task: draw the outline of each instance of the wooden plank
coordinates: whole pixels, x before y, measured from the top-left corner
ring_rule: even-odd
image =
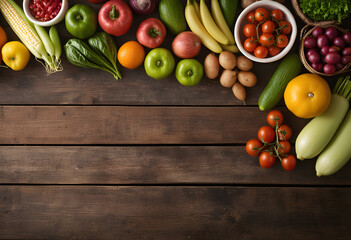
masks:
[[[298,162],[296,169],[292,172],[284,171],[278,161],[272,169],[264,169],[259,166],[258,159],[247,155],[244,146],[177,146],[97,147],[93,146],[89,147],[51,146],[46,147],[38,146],[0,146],[0,184],[7,184],[243,184],[260,185],[264,184],[277,185],[287,184],[292,185],[351,185],[349,174],[351,170],[351,164],[346,165],[340,172],[328,177],[316,177],[314,167],[315,159]]]
[[[0,111],[1,120],[0,125],[0,144],[130,144],[230,144],[245,143],[248,139],[256,137],[259,127],[266,124],[266,112],[262,112],[256,108],[234,107],[149,107],[83,106],[1,106]],[[287,123],[291,125],[295,133],[300,131],[307,121],[295,117],[282,107]]]
[[[347,239],[351,233],[349,216],[351,212],[349,205],[351,194],[351,188],[267,188],[223,187],[129,187],[99,187],[89,186],[85,187],[67,186],[0,186],[0,239],[106,239],[171,239],[280,239]]]

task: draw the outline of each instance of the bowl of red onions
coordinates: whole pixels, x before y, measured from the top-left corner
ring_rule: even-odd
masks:
[[[300,48],[300,57],[306,69],[313,73],[325,76],[333,76],[344,72],[351,67],[351,32],[348,32],[338,26],[332,25],[325,25],[323,26],[315,26],[304,34],[306,27],[302,29],[301,36],[302,36]]]
[[[68,4],[69,6],[68,0],[23,0],[23,9],[26,16],[30,21],[38,25],[46,27],[55,25],[64,19],[66,13],[68,9]]]

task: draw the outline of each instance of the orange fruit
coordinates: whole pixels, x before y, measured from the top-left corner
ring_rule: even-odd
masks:
[[[0,51],[2,47],[7,41],[7,36],[5,32],[1,26],[0,27]]]
[[[143,63],[145,56],[145,51],[143,46],[139,43],[135,41],[128,41],[121,46],[118,51],[118,60],[120,64],[126,68],[130,69],[134,69],[138,67]]]

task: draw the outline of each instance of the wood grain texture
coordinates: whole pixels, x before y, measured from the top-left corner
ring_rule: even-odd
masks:
[[[204,187],[142,187],[44,186],[0,186],[0,238],[5,239],[119,239],[175,239],[280,239],[348,239],[351,229],[349,200],[351,196],[351,188],[286,188]]]
[[[244,146],[134,146],[119,147],[69,146],[0,146],[0,184],[140,184],[231,184],[272,185],[340,185],[351,186],[351,180],[349,176],[351,169],[351,164],[346,165],[340,172],[328,177],[316,177],[314,168],[315,159],[302,162],[298,161],[296,169],[291,172],[284,171],[278,161],[272,169],[264,169],[259,166],[258,158],[248,156]]]
[[[88,144],[234,144],[243,143],[252,138],[256,138],[259,127],[266,124],[266,112],[262,112],[256,108],[232,107],[127,107],[105,106],[96,107],[91,106],[3,106],[0,109],[0,144],[75,144],[79,145]],[[287,119],[286,123],[291,125],[295,133],[300,131],[307,121],[295,117],[285,109],[281,108]]]

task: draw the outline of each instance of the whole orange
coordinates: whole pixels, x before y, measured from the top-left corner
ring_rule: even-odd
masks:
[[[2,47],[7,41],[7,36],[5,32],[1,26],[0,27],[0,51]]]
[[[139,43],[135,41],[128,41],[121,46],[118,51],[118,60],[120,64],[126,68],[130,69],[134,69],[138,67],[143,63],[145,56],[145,51],[142,45]]]

